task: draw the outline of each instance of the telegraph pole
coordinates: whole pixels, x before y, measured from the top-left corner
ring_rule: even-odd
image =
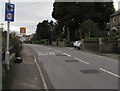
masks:
[[[68,42],[70,42],[70,37],[69,26],[67,26],[67,32]]]
[[[51,46],[53,42],[53,30],[51,25]]]
[[[9,38],[10,26],[10,21],[8,21],[7,24],[7,37],[6,44],[7,42],[6,47],[5,60],[6,65],[7,63],[7,67],[9,70],[10,58],[9,45]],[[12,1],[8,0],[8,3],[12,3],[10,2]]]

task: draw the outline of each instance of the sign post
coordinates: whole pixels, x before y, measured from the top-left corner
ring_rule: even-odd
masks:
[[[7,21],[7,41],[6,39],[7,42],[6,47],[5,60],[6,65],[7,63],[7,67],[9,70],[10,58],[9,45],[9,36],[10,26],[10,22],[14,22],[14,4],[11,4],[10,1],[11,0],[9,0],[7,4],[6,2],[5,9],[5,21]]]

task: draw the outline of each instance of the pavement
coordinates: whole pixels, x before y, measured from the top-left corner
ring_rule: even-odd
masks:
[[[49,89],[89,89],[118,89],[118,80],[120,77],[118,71],[118,60],[113,58],[108,57],[99,55],[95,55],[91,53],[87,52],[79,51],[80,50],[75,50],[63,47],[59,47],[40,45],[31,44],[27,44],[23,46],[27,46],[33,49],[36,55],[35,55],[39,65],[42,71],[44,78]]]
[[[34,58],[32,53],[29,47],[27,46],[23,46],[22,56],[23,60],[23,62],[21,63],[16,63],[12,66],[14,66],[13,71],[14,69],[13,76],[13,81],[11,85],[10,89],[43,89],[42,81],[40,76],[38,70],[34,61]]]

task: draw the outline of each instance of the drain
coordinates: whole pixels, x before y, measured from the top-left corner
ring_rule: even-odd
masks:
[[[97,70],[91,69],[89,70],[79,70],[83,73],[101,73]]]
[[[77,60],[65,60],[65,62],[80,62]]]

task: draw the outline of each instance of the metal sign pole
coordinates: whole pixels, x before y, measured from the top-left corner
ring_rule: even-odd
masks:
[[[9,38],[10,26],[10,21],[8,21],[7,24],[7,38],[6,43],[7,41],[6,48],[5,61],[6,65],[7,63],[7,67],[9,70],[10,58],[9,45]],[[10,0],[8,0],[8,3],[10,3]]]

